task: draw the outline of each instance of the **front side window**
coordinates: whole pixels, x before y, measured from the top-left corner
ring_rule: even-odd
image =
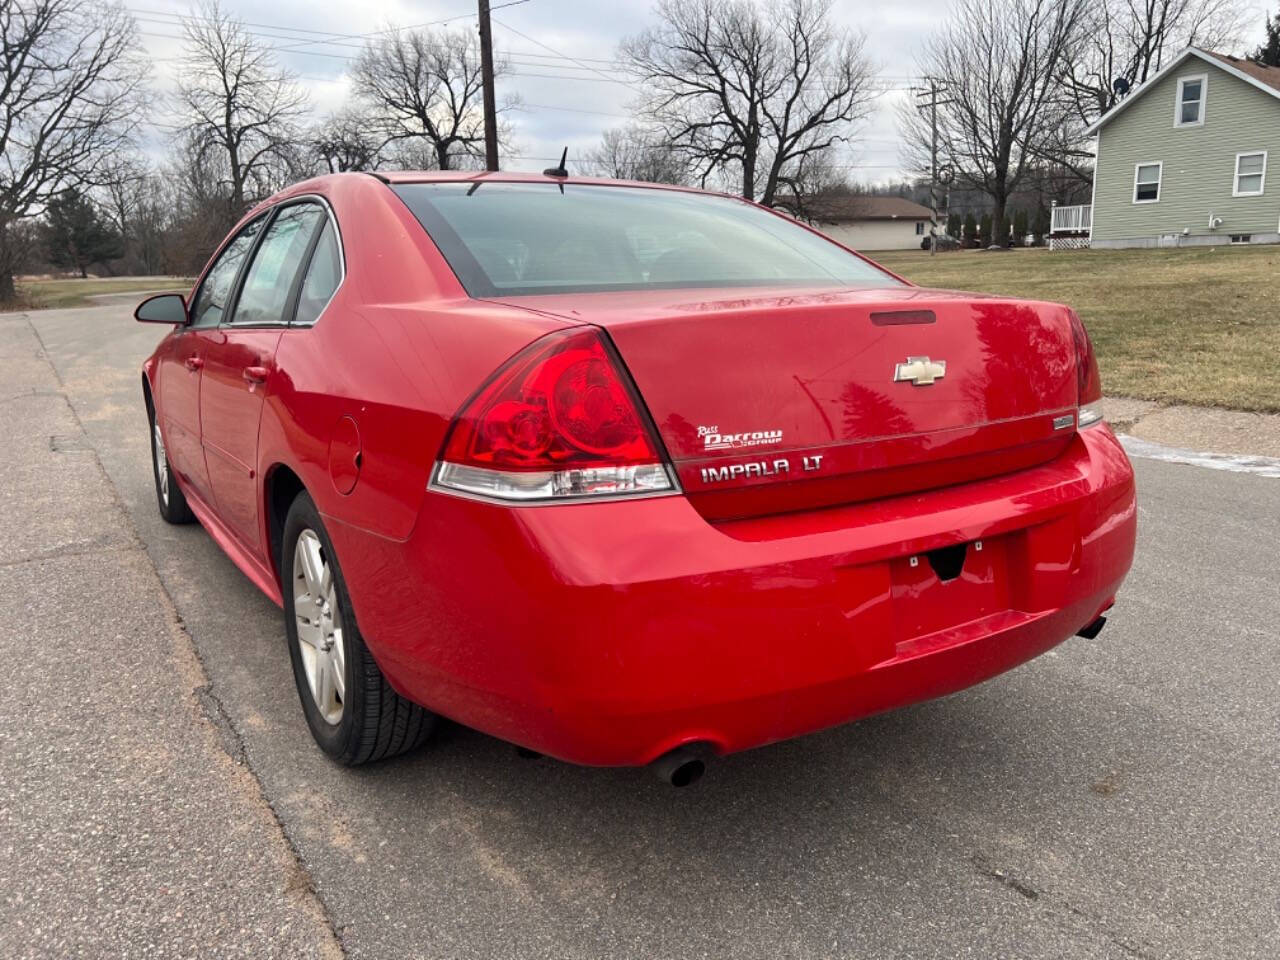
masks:
[[[281,209],[269,227],[251,263],[235,307],[231,323],[238,325],[278,324],[285,321],[285,311],[295,282],[315,231],[326,218],[324,209],[317,203],[294,203]]]
[[[732,198],[651,188],[549,183],[397,183],[393,188],[432,238],[468,293],[474,297],[732,286],[896,287],[900,282],[868,262],[790,220]]]
[[[1153,203],[1159,200],[1161,186],[1162,162],[1153,163],[1139,164],[1135,168],[1134,203]]]
[[[1258,196],[1264,193],[1267,154],[1264,150],[1258,152],[1237,154],[1233,191],[1233,196]]]
[[[260,217],[244,227],[224,249],[207,273],[193,301],[190,314],[192,327],[208,327],[218,325],[221,321],[241,267],[267,217]]]
[[[920,236],[924,235],[925,231],[925,223],[918,221],[916,224],[916,235]]]
[[[1207,87],[1207,75],[1194,76],[1179,79],[1177,90],[1176,117],[1175,122],[1177,126],[1193,126],[1202,124],[1204,120],[1205,94]]]

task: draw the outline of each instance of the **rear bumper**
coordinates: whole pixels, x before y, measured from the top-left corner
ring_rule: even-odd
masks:
[[[1109,605],[1132,563],[1137,514],[1132,469],[1109,428],[1084,430],[1060,458],[1031,470],[947,489],[819,511],[712,525],[681,496],[513,509],[432,493],[408,542],[385,541],[334,522],[331,527],[362,630],[390,682],[406,696],[465,724],[564,760],[599,765],[644,764],[682,743],[703,741],[721,753],[746,749],[962,689],[1024,662],[1071,636]],[[925,552],[960,543],[971,543],[961,577],[939,583]]]

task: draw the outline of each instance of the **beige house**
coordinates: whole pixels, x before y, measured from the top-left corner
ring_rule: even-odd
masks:
[[[1090,246],[1103,248],[1174,246],[1280,242],[1280,180],[1270,175],[1272,165],[1280,161],[1280,69],[1188,47],[1089,128],[1098,138],[1093,202],[1090,208],[1056,208],[1054,228],[1069,221],[1088,230],[1091,221]]]
[[[931,214],[929,208],[901,197],[847,195],[820,198],[807,212],[812,225],[841,244],[860,251],[918,249],[929,233]]]

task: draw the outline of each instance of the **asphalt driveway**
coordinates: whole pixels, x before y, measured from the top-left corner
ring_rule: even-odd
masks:
[[[1020,957],[1274,957],[1280,954],[1280,588],[1280,480],[1139,459],[1141,505],[1139,559],[1106,630],[1094,641],[1076,639],[1012,673],[950,698],[723,760],[694,788],[676,792],[642,771],[585,769],[517,757],[510,746],[453,726],[414,756],[352,772],[332,765],[312,745],[296,700],[279,615],[197,527],[169,528],[156,515],[137,370],[161,332],[110,306],[0,318],[6,352],[32,346],[27,363],[55,368],[30,399],[5,402],[2,416],[29,419],[61,405],[74,414],[41,431],[103,468],[89,501],[71,518],[23,505],[39,498],[40,478],[7,487],[0,523],[9,541],[26,544],[7,561],[2,640],[7,675],[49,719],[39,792],[0,788],[0,876],[8,917],[0,919],[3,955],[66,955],[29,931],[42,918],[96,956],[87,929],[110,921],[110,906],[51,880],[32,888],[23,872],[51,857],[73,864],[93,843],[69,822],[64,802],[115,722],[142,748],[176,727],[208,733],[188,755],[191,789],[250,822],[245,842],[212,850],[223,835],[177,816],[156,821],[134,857],[96,860],[97,879],[152,883],[155,910],[172,910],[171,886],[209,878],[264,914],[254,925],[206,923],[206,942],[243,955],[337,949],[356,957]],[[50,613],[61,576],[67,604],[87,578],[98,615],[172,609],[172,620],[154,623],[157,656],[130,658],[128,686],[99,705],[93,728],[58,721],[78,710],[77,671],[64,672],[56,652],[62,637],[100,632],[100,618]],[[127,550],[132,576],[110,557],[101,569],[42,575],[34,565],[54,530]],[[117,758],[108,798],[147,788],[149,767]],[[108,805],[100,825],[129,841],[148,824]],[[167,934],[182,927],[149,926],[155,955],[191,953]],[[34,754],[0,751],[0,778],[11,784]],[[24,718],[0,707],[2,746]],[[3,463],[25,455],[7,428]],[[131,643],[149,642],[145,618],[130,628]],[[189,655],[197,673],[174,667]]]

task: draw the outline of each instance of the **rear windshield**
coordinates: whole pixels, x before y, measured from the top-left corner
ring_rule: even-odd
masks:
[[[424,184],[397,184],[392,186],[433,239],[470,295],[474,297],[719,286],[898,286],[899,282],[874,266],[788,220],[732,198],[667,190],[549,182],[545,184],[460,182]]]

